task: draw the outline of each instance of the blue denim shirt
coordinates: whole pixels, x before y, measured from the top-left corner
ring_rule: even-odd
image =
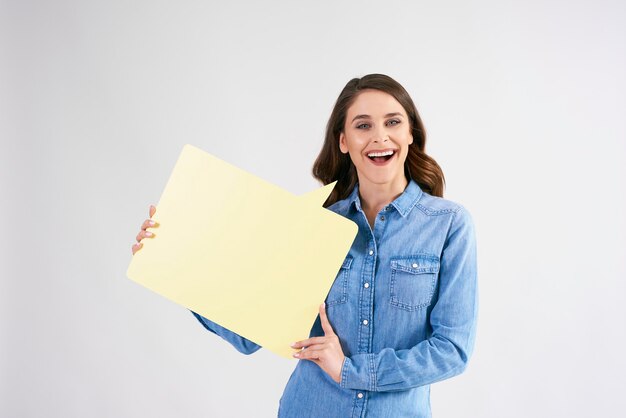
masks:
[[[357,223],[359,231],[326,298],[328,318],[340,340],[346,358],[343,364],[340,384],[334,381],[312,361],[299,360],[287,384],[280,402],[278,415],[285,418],[402,417],[431,417],[429,384],[460,374],[466,367],[474,345],[478,304],[476,246],[472,218],[466,209],[457,203],[426,194],[412,179],[402,194],[378,213],[372,230],[361,207],[357,184],[349,197],[330,205],[329,209]],[[228,341],[238,350],[248,354],[258,350],[259,346],[194,313],[205,327]],[[324,336],[318,317],[309,336]]]

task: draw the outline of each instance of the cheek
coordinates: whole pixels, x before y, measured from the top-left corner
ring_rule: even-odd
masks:
[[[408,154],[410,145],[406,142],[404,142],[404,143],[400,145],[400,151],[397,158],[403,162],[406,158]]]
[[[353,137],[355,136],[352,136],[348,137],[344,137],[343,142],[344,143],[339,145],[343,148],[343,151],[352,153],[357,152],[358,146],[359,148],[359,143],[358,138]]]
[[[350,157],[353,164],[358,165],[361,163],[360,154],[359,152],[353,149],[350,152]]]

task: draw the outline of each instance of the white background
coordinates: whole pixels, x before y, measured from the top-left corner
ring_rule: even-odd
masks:
[[[319,186],[309,172],[322,143],[324,127],[338,93],[350,78],[373,72],[386,73],[402,83],[415,100],[428,132],[427,151],[442,165],[447,181],[446,197],[464,204],[475,218],[479,251],[480,314],[475,353],[465,374],[432,386],[434,417],[622,417],[626,408],[626,325],[626,166],[626,7],[622,1],[359,1],[343,2],[77,1],[1,0],[0,5],[0,255],[0,417],[275,417],[280,394],[295,363],[264,351],[244,357],[219,338],[205,331],[187,310],[125,278],[134,239],[151,203],[156,204],[183,145],[188,142],[298,195]]]

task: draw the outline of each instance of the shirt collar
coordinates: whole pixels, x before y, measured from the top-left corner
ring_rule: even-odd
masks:
[[[403,192],[403,193],[390,203],[391,206],[395,207],[401,216],[405,217],[412,209],[422,196],[423,192],[417,183],[411,178]],[[358,181],[347,199],[350,207],[354,204],[360,212],[362,209],[360,199],[358,192],[359,186]]]

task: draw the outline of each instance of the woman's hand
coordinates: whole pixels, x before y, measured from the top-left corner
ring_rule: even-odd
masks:
[[[146,219],[143,223],[140,231],[136,237],[137,243],[132,245],[132,251],[133,255],[140,249],[141,249],[143,244],[140,242],[144,238],[150,238],[154,237],[154,234],[146,229],[158,226],[157,222],[150,220],[152,219]],[[153,216],[156,211],[156,207],[150,204],[149,213],[150,218]]]
[[[325,335],[322,337],[313,337],[305,340],[299,341],[291,345],[292,348],[302,348],[302,350],[292,355],[295,357],[301,359],[311,360],[324,370],[335,382],[339,383],[341,379],[341,372],[345,356],[342,350],[338,336],[335,333],[327,317],[325,309],[325,303],[320,306],[320,318],[322,327]]]

